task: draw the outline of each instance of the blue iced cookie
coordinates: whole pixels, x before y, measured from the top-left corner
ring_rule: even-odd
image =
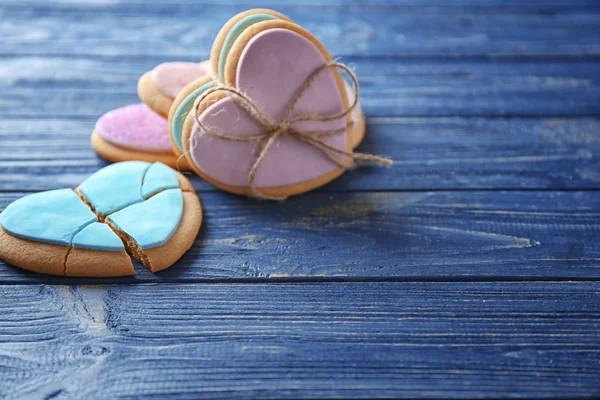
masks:
[[[13,264],[33,271],[57,275],[80,276],[117,276],[133,274],[133,266],[126,251],[135,252],[166,246],[186,222],[191,223],[195,231],[187,229],[186,234],[193,237],[179,237],[175,246],[169,245],[165,256],[156,259],[154,264],[163,268],[170,266],[191,246],[199,228],[201,220],[200,204],[187,179],[163,164],[133,161],[110,165],[92,175],[75,191],[68,189],[51,190],[26,196],[11,203],[0,215],[0,257]],[[189,210],[193,211],[191,221],[184,221],[186,197]],[[156,257],[139,257],[147,267],[153,269],[147,261]],[[109,223],[112,218],[115,222],[112,227]],[[181,253],[182,243],[186,250]]]

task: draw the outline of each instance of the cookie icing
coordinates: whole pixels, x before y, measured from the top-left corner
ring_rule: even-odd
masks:
[[[92,205],[98,214],[107,215],[131,205],[142,201],[153,194],[162,190],[172,188],[179,188],[179,183],[175,171],[160,162],[151,163],[140,161],[128,161],[110,165],[96,172],[79,186],[79,191]]]
[[[0,217],[0,223],[5,231],[15,236],[35,241],[44,242],[66,246],[70,245],[74,235],[87,225],[98,220],[91,211],[71,189],[59,189],[29,195],[21,198],[8,205]]]
[[[132,237],[141,249],[146,249],[160,246],[166,243],[179,226],[183,213],[183,197],[181,189],[168,189],[157,194],[146,201],[132,205],[109,216],[107,219],[112,223],[120,230]]]
[[[97,222],[93,222],[86,226],[80,231],[74,235],[72,242],[73,247],[96,250],[111,251],[120,251],[124,250],[124,245],[120,238],[117,236],[107,224]]]
[[[152,71],[151,77],[153,81],[163,93],[169,97],[174,98],[179,94],[184,87],[195,80],[208,74],[208,72],[201,64],[185,62],[170,62],[166,63],[163,63],[155,67]]]
[[[166,189],[179,188],[179,182],[174,170],[162,163],[156,162],[149,167],[144,175],[143,182],[141,189],[141,196],[145,199],[157,192]]]
[[[167,242],[179,225],[183,212],[183,197],[175,171],[163,164],[131,161],[111,165],[97,172],[82,184],[79,189],[98,212],[108,213],[116,211],[107,218],[139,243],[141,248],[150,248],[159,246]],[[98,218],[72,189],[61,189],[33,194],[19,199],[8,205],[0,216],[0,224],[5,231],[14,236],[39,242],[43,242],[78,248],[108,251],[124,251],[124,244],[108,225],[98,222]]]
[[[252,14],[243,18],[239,21],[231,28],[223,42],[218,62],[218,75],[220,80],[224,80],[224,69],[227,56],[236,39],[242,34],[244,30],[257,23],[265,21],[278,19],[280,19],[272,15],[266,14]]]
[[[307,38],[290,30],[277,28],[263,31],[253,37],[242,52],[236,71],[237,86],[250,97],[261,110],[272,119],[281,120],[288,106],[293,100],[299,87],[314,70],[328,62],[318,48]],[[329,160],[313,147],[293,139],[280,138],[269,150],[257,172],[255,180],[256,187],[269,187],[295,184],[316,178],[336,169],[337,165]],[[209,176],[225,184],[236,186],[246,186],[249,171],[255,160],[255,143],[237,142],[219,139],[209,134],[204,134],[195,123],[191,131],[190,154],[195,165]],[[200,117],[202,123],[225,134],[243,137],[262,134],[263,128],[238,107],[230,98],[224,98],[207,108]],[[307,114],[334,115],[343,111],[344,105],[339,88],[332,71],[324,71],[316,79],[297,104],[293,115]],[[308,121],[297,123],[296,127],[304,131],[320,131],[340,129],[346,125],[346,120],[343,118],[330,122]],[[324,139],[327,144],[346,150],[346,132]]]
[[[172,124],[172,135],[179,150],[183,152],[182,134],[184,122],[186,117],[192,108],[196,99],[203,93],[209,89],[215,86],[215,82],[210,82],[197,89],[184,99],[178,107],[173,117]]]
[[[110,111],[98,119],[94,130],[105,140],[110,143],[130,149],[162,152],[171,151],[171,143],[169,138],[168,125],[168,121],[148,107],[145,103],[141,103],[123,107]]]
[[[98,171],[91,176],[83,183],[79,186],[79,190],[83,195],[92,205],[98,214],[102,215],[106,215],[135,203],[142,201],[141,190],[142,180],[146,171],[150,167],[150,163],[139,161],[128,161],[110,165]]]

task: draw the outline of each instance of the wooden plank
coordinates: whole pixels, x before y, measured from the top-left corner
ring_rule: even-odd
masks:
[[[140,266],[136,277],[113,280],[109,282],[164,282],[295,279],[494,280],[511,279],[600,279],[600,192],[458,191],[446,192],[313,193],[279,203],[254,201],[221,193],[205,193],[201,195],[205,217],[201,231],[191,250],[173,268],[154,275]],[[18,270],[0,262],[0,282],[108,282],[103,279],[83,280],[55,279]],[[24,193],[0,193],[0,210]]]
[[[470,189],[526,188],[531,189],[600,188],[600,118],[493,119],[475,118],[373,118],[368,120],[368,135],[358,150],[392,157],[397,163],[391,168],[364,167],[348,173],[320,190],[324,191]],[[83,180],[107,164],[95,155],[89,143],[89,137],[96,119],[67,119],[5,118],[0,125],[0,190],[35,191],[78,186]],[[194,176],[192,182],[198,191],[213,191],[214,187]]]
[[[0,286],[0,380],[1,398],[175,398],[179,399],[216,398],[367,398],[382,397],[405,398],[590,398],[599,396],[600,366],[600,283],[443,283],[329,283],[274,285],[222,285],[44,286]]]
[[[376,7],[385,6],[409,7],[451,9],[460,8],[499,9],[503,10],[508,9],[520,10],[566,8],[598,8],[598,3],[594,0],[454,0],[450,1],[438,0],[332,0],[325,4],[316,0],[265,0],[260,2],[251,0],[178,0],[170,1],[168,8],[162,0],[128,0],[92,1],[54,0],[51,8],[45,0],[5,0],[3,4],[4,8],[17,9],[50,9],[62,12],[76,9],[117,12],[123,10],[147,11],[148,7],[153,10],[172,11],[181,7],[188,7],[192,5],[212,6],[219,5],[233,6],[249,8],[264,7],[298,6],[303,5],[317,8],[330,5]]]
[[[363,107],[368,116],[541,116],[550,115],[573,116],[600,115],[600,61],[492,61],[486,60],[466,61],[462,60],[440,61],[369,59],[346,57],[340,60],[355,68],[359,79]],[[41,118],[58,117],[97,117],[110,109],[139,101],[136,88],[138,77],[159,63],[168,60],[167,56],[146,59],[113,57],[89,58],[55,57],[11,57],[4,58],[0,65],[0,89],[5,93],[0,103],[0,118],[29,117]],[[189,56],[184,60],[193,61]]]
[[[600,54],[600,11],[599,7],[567,8],[548,4],[527,8],[498,6],[490,7],[399,7],[392,5],[381,7],[366,7],[362,4],[335,6],[321,3],[318,9],[304,5],[274,5],[278,9],[317,35],[332,52],[338,55],[435,57],[497,55],[522,56],[551,56],[580,55],[595,56]],[[249,3],[244,5],[209,4],[187,1],[177,4],[163,2],[124,4],[107,4],[83,6],[69,4],[59,7],[47,4],[38,6],[29,2],[18,5],[13,1],[0,9],[3,20],[3,41],[0,47],[0,54],[40,55],[93,55],[138,56],[159,55],[165,57],[180,57],[187,54],[208,56],[215,35],[225,21],[237,13],[253,6]],[[254,5],[264,7],[268,2]]]

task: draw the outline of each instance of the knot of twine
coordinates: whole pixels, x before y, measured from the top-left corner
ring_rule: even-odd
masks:
[[[288,108],[281,121],[273,121],[258,108],[253,100],[240,90],[222,83],[206,91],[196,99],[194,107],[196,123],[205,132],[221,139],[239,142],[258,142],[261,146],[247,177],[247,183],[250,196],[261,199],[276,200],[282,200],[286,197],[269,196],[259,192],[256,188],[254,183],[257,171],[271,147],[279,137],[293,138],[313,147],[331,161],[340,167],[346,169],[353,168],[359,162],[390,166],[394,163],[391,159],[370,154],[348,151],[329,145],[324,139],[344,132],[354,124],[354,122],[347,124],[342,128],[333,130],[317,131],[303,131],[293,127],[293,124],[303,121],[331,121],[340,119],[345,117],[354,110],[358,103],[358,84],[356,76],[346,65],[332,61],[318,68],[308,76],[297,91],[294,99]],[[354,98],[350,107],[338,114],[330,116],[323,116],[315,114],[308,114],[292,117],[295,108],[305,92],[309,89],[319,75],[328,68],[338,68],[344,70],[352,80],[354,92]],[[208,127],[200,121],[199,107],[202,101],[214,92],[228,92],[235,103],[264,128],[264,134],[250,137],[240,137],[223,134]],[[343,162],[339,156],[344,156]]]

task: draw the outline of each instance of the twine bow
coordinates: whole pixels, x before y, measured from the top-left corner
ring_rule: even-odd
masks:
[[[247,95],[240,90],[222,83],[206,91],[196,99],[194,107],[195,111],[196,122],[203,131],[220,139],[248,143],[257,142],[261,144],[261,148],[249,172],[247,181],[250,196],[261,199],[282,200],[286,197],[269,196],[259,192],[256,188],[254,183],[257,171],[269,150],[278,138],[283,137],[293,138],[313,147],[331,161],[340,167],[346,169],[354,167],[357,162],[371,163],[389,166],[394,162],[390,159],[370,154],[348,151],[329,145],[324,139],[344,132],[355,123],[352,122],[340,129],[321,131],[301,131],[291,125],[303,121],[332,121],[346,117],[358,105],[358,84],[356,76],[346,65],[332,61],[318,68],[306,78],[303,84],[298,90],[294,99],[288,108],[281,121],[274,121],[265,115]],[[295,108],[305,92],[309,89],[319,75],[328,68],[338,68],[344,70],[351,78],[354,90],[354,98],[351,106],[342,112],[331,116],[323,116],[315,114],[308,114],[292,117]],[[199,106],[203,100],[215,92],[228,92],[235,103],[264,128],[265,133],[257,136],[245,137],[232,136],[218,132],[208,127],[200,121]],[[339,156],[344,156],[343,162]]]

